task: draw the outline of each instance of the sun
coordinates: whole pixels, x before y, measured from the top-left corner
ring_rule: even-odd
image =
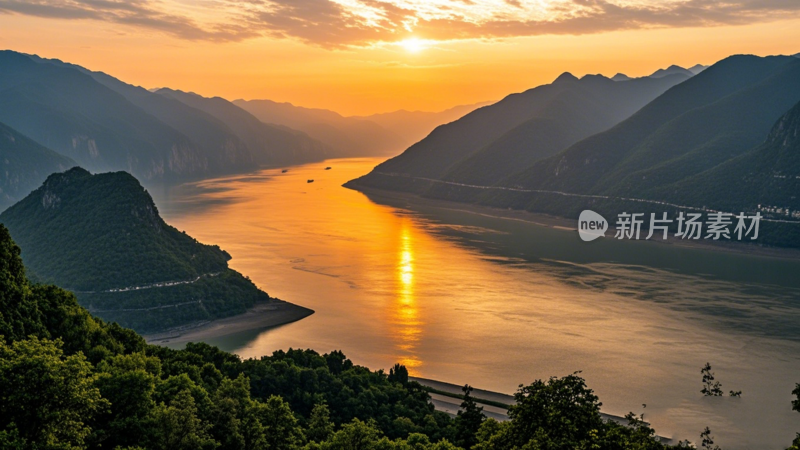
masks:
[[[398,44],[408,52],[411,53],[418,53],[427,48],[427,43],[424,41],[417,38],[409,38],[398,42]]]

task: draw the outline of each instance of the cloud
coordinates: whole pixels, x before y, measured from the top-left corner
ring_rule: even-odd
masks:
[[[435,40],[505,38],[554,34],[578,35],[630,29],[732,25],[771,21],[800,15],[800,0],[551,0],[547,2],[518,0],[210,0],[199,4],[206,14],[189,13],[175,0],[0,0],[0,13],[14,13],[48,18],[96,20],[159,31],[181,39],[217,41],[238,41],[261,36],[293,39],[328,48],[367,46],[404,39],[412,35]],[[202,16],[215,18],[207,21],[199,20]]]
[[[55,19],[88,19],[127,25],[160,31],[178,38],[190,40],[237,41],[259,36],[259,32],[234,23],[218,23],[207,27],[201,26],[185,15],[171,14],[158,9],[155,2],[150,0],[0,0],[0,13],[13,13]]]

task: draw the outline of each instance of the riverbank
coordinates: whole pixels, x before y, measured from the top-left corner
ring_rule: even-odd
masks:
[[[404,203],[409,210],[415,207],[428,207],[471,214],[500,219],[518,221],[551,228],[577,232],[577,218],[573,219],[522,210],[497,208],[488,206],[426,198],[418,195],[404,192],[391,191],[361,186],[354,187],[344,186],[349,189],[357,190],[378,203],[383,200],[393,206],[397,206],[398,201]],[[766,247],[752,244],[707,240],[685,240],[669,235],[667,239],[637,240],[646,244],[657,245],[672,245],[676,246],[775,258],[791,259],[795,260],[800,259],[800,249],[771,247]],[[606,237],[612,240],[615,232],[614,223],[610,221]]]
[[[183,345],[189,342],[202,342],[214,338],[218,338],[248,331],[260,331],[298,321],[313,314],[313,310],[280,300],[272,299],[273,300],[255,306],[242,314],[222,319],[197,324],[191,327],[183,327],[143,336],[149,344],[166,345],[171,347]]]
[[[432,403],[436,409],[455,417],[460,409],[461,399],[454,397],[463,395],[462,386],[440,381],[416,377],[409,377],[409,380],[417,382],[435,392],[429,392]],[[476,403],[483,408],[484,415],[488,418],[492,418],[501,422],[509,420],[507,407],[501,407],[500,404],[511,405],[516,403],[514,396],[473,387],[472,396]],[[623,417],[608,414],[600,412],[602,418],[607,421],[611,420],[624,425],[628,425],[628,421]],[[659,436],[660,442],[670,445],[676,441],[674,437]]]

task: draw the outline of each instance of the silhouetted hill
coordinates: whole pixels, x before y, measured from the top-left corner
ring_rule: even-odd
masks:
[[[456,106],[442,111],[434,112],[401,110],[364,116],[358,116],[352,117],[373,122],[388,130],[401,138],[401,147],[395,149],[396,153],[421,140],[433,131],[438,126],[452,122],[479,108],[492,104],[494,102],[480,102],[473,104]]]
[[[523,172],[504,181],[504,185],[582,193],[650,197],[651,190],[707,170],[752,148],[762,142],[776,120],[800,99],[800,61],[790,57],[733,56],[725,59],[683,83],[674,87],[614,128],[581,141],[553,157],[537,162]]]
[[[0,56],[0,119],[29,137],[93,170],[114,170],[125,169],[147,180],[184,179],[216,173],[242,170],[253,165],[242,142],[231,141],[225,149],[204,147],[128,101],[125,97],[101,84],[85,73],[67,66],[34,61],[26,55],[5,51]]]
[[[41,184],[51,173],[63,171],[77,164],[72,160],[40,145],[4,124],[0,123],[0,161],[2,165],[0,172],[0,212],[27,195]]]
[[[300,163],[329,158],[339,156],[336,152],[302,132],[287,127],[264,123],[250,113],[228,101],[219,97],[208,98],[195,94],[167,88],[162,88],[154,92],[159,95],[176,100],[210,115],[225,124],[242,140],[253,153],[255,160],[259,163],[281,163],[285,164]]]
[[[407,111],[403,110],[366,116],[357,116],[345,117],[333,111],[322,109],[300,107],[287,103],[281,103],[268,100],[237,100],[233,103],[248,111],[264,122],[279,124],[303,131],[336,149],[338,154],[345,156],[373,156],[377,154],[395,154],[412,144],[422,139],[437,126],[457,119],[484,104],[467,105],[459,106],[440,112]]]
[[[393,189],[417,191],[426,186],[403,184],[406,180],[388,179],[379,173],[405,174],[415,177],[440,179],[471,184],[493,184],[541,159],[551,155],[581,139],[608,128],[629,116],[642,106],[672,86],[686,79],[686,75],[674,75],[656,79],[644,78],[616,82],[598,75],[591,75],[579,80],[568,72],[558,77],[553,83],[509,96],[497,103],[479,109],[454,122],[438,127],[427,137],[398,156],[379,165],[371,174],[361,178],[352,184]]]
[[[56,283],[75,291],[81,303],[99,316],[144,332],[241,313],[256,303],[270,299],[240,274],[228,268],[229,255],[218,247],[203,244],[170,226],[161,219],[151,197],[133,176],[124,172],[106,173],[93,175],[81,168],[74,168],[66,172],[50,175],[41,187],[0,215],[0,220],[9,230],[22,249],[22,256],[34,279],[41,282]]]
[[[302,131],[335,149],[338,155],[347,156],[371,156],[397,151],[402,148],[405,139],[373,122],[365,119],[344,117],[333,111],[323,109],[307,108],[296,106],[289,103],[280,103],[269,100],[235,100],[234,104],[249,112],[263,122],[283,125]]]
[[[696,65],[689,68],[687,70],[696,75],[697,74],[708,68],[710,66],[700,64],[696,64]]]
[[[242,110],[231,106],[238,115],[225,111],[222,118],[172,99],[123,82],[101,72],[92,72],[80,66],[4,50],[0,56],[0,120],[42,145],[71,158],[84,167],[97,171],[126,170],[143,180],[173,182],[251,170],[264,163],[275,164],[299,163],[328,157],[322,145],[300,132],[279,127],[262,124]]]
[[[672,65],[665,69],[659,69],[649,76],[652,78],[659,78],[670,75],[678,74],[682,74],[690,77],[696,73],[689,70],[676,65]]]

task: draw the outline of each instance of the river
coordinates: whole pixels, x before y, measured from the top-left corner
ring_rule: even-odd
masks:
[[[247,358],[267,355],[278,349],[311,348],[323,353],[340,348],[353,362],[378,370],[402,362],[413,375],[513,394],[519,384],[580,371],[601,399],[604,413],[642,412],[661,435],[697,441],[701,430],[708,425],[723,448],[786,448],[800,428],[800,414],[791,411],[791,391],[800,380],[800,261],[651,243],[602,239],[588,244],[579,240],[576,232],[479,214],[457,208],[407,205],[405,201],[374,197],[340,187],[344,182],[369,172],[379,159],[336,160],[219,179],[184,185],[154,196],[165,221],[205,243],[217,244],[234,256],[230,264],[271,295],[316,310],[315,314],[301,321],[266,331],[244,333],[208,341]],[[709,361],[725,391],[743,390],[742,398],[702,398],[700,368]]]

